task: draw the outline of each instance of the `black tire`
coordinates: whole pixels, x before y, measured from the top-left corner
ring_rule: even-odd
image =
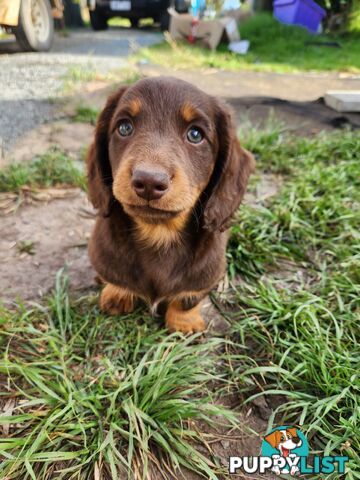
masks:
[[[160,27],[161,31],[165,31],[169,30],[170,20],[170,16],[166,9],[165,11],[163,11],[159,17]]]
[[[100,31],[108,29],[108,26],[107,19],[100,10],[96,8],[95,10],[90,10],[90,20],[92,28],[96,31]]]
[[[54,37],[54,21],[51,12],[51,8],[49,0],[21,0],[18,26],[13,29],[17,40],[21,48],[26,51],[49,51],[52,45]]]
[[[139,18],[132,18],[130,19],[131,27],[134,28],[138,28],[139,26]]]

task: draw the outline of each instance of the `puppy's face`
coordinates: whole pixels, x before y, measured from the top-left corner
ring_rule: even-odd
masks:
[[[265,437],[265,440],[274,448],[279,450],[283,456],[287,456],[291,450],[301,446],[302,442],[298,436],[295,428],[290,428],[285,430],[277,430]]]
[[[190,85],[175,80],[169,81],[143,80],[127,90],[118,101],[110,126],[109,156],[113,178],[113,194],[130,216],[152,223],[166,220],[191,210],[209,181],[214,168],[218,144],[217,138],[214,99]]]
[[[135,85],[120,90],[110,97],[98,120],[95,133],[95,138],[88,155],[88,182],[90,199],[103,215],[108,215],[111,208],[113,197],[120,203],[127,214],[142,223],[155,224],[165,223],[169,227],[182,228],[189,213],[200,198],[202,227],[213,231],[226,229],[229,220],[240,203],[245,191],[248,179],[254,165],[253,156],[241,147],[236,136],[235,128],[228,108],[217,99],[206,94],[187,82],[168,77],[139,80]]]

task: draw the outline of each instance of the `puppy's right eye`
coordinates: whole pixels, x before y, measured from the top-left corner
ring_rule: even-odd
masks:
[[[134,128],[130,120],[123,119],[125,120],[121,120],[118,126],[118,131],[120,135],[124,137],[129,136],[133,133]]]
[[[200,143],[203,139],[203,135],[200,129],[196,127],[190,127],[187,133],[187,138],[190,143],[196,144]]]

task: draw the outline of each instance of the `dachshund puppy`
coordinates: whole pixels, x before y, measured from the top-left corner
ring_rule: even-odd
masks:
[[[155,311],[160,304],[164,307],[166,324],[169,331],[196,332],[205,330],[205,323],[200,313],[200,302],[225,274],[225,253],[229,221],[242,200],[249,176],[254,166],[253,156],[240,146],[228,107],[189,83],[170,77],[159,77],[140,80],[132,86],[122,88],[109,98],[96,126],[95,137],[87,158],[89,197],[99,213],[89,246],[89,253],[92,264],[105,284],[100,299],[100,309],[114,315],[132,312],[136,299],[143,299]]]

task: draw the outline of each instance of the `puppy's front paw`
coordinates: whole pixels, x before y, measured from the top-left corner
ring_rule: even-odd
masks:
[[[102,311],[107,313],[111,315],[119,315],[129,313],[134,310],[134,295],[130,292],[120,287],[110,284],[106,284],[100,295],[99,306]]]
[[[182,311],[177,309],[170,306],[165,316],[167,329],[171,332],[179,331],[183,333],[194,333],[204,331],[206,327],[205,322],[197,308],[192,309],[187,311]]]

